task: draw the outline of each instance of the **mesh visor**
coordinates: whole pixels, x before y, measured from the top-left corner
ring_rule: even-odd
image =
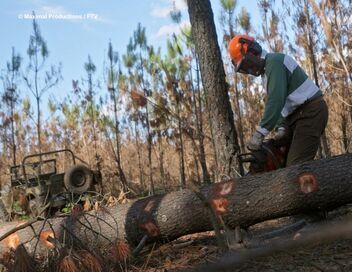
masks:
[[[240,61],[236,63],[233,59],[232,62],[233,66],[234,65],[236,73],[237,72],[247,74],[255,68],[253,64],[253,63],[246,61],[246,58],[243,57]]]
[[[250,54],[245,54],[240,61],[236,63],[236,62],[232,60],[232,64],[234,65],[235,69],[236,72],[258,76],[263,72],[263,60]]]

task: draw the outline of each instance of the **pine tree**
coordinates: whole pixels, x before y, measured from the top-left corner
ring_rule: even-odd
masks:
[[[61,64],[57,67],[51,66],[50,70],[46,71],[43,70],[45,66],[49,53],[48,48],[46,42],[41,34],[39,26],[34,18],[33,23],[33,32],[30,36],[29,46],[27,50],[27,54],[29,58],[29,62],[27,68],[27,72],[25,76],[24,74],[24,79],[28,88],[33,95],[35,99],[36,105],[36,113],[37,117],[36,121],[38,153],[42,152],[42,141],[41,137],[42,123],[41,116],[42,112],[41,105],[41,100],[44,94],[50,90],[53,87],[58,84],[61,79]],[[43,73],[44,78],[40,77]]]
[[[16,153],[17,152],[16,137],[17,132],[16,119],[18,119],[18,115],[16,112],[16,107],[18,102],[19,96],[18,85],[20,78],[20,68],[22,60],[21,56],[15,52],[15,48],[12,46],[12,53],[11,60],[7,63],[6,70],[1,76],[3,83],[4,88],[4,92],[2,95],[2,100],[8,111],[5,115],[3,126],[7,123],[10,127],[11,151],[12,164],[15,166],[17,164]]]

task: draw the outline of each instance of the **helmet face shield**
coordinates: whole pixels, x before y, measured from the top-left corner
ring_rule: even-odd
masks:
[[[241,61],[239,63],[235,63],[233,60],[232,62],[235,68],[236,72],[242,73],[245,74],[250,74],[255,76],[259,76],[264,73],[265,60],[253,55],[249,53],[246,53],[243,57]]]

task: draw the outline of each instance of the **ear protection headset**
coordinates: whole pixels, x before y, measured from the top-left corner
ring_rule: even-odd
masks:
[[[242,59],[238,66],[236,66],[236,71],[241,73],[250,74],[252,75],[257,76],[261,75],[264,71],[265,60],[261,59],[262,48],[259,43],[253,40],[249,40],[244,38],[240,38],[239,41],[242,45],[241,49],[242,55]],[[243,44],[247,44],[247,50],[244,49]]]
[[[245,38],[240,38],[239,41],[242,44],[246,43],[247,45],[247,49],[245,53],[242,45],[241,52],[242,50],[242,55],[244,55],[249,52],[256,56],[259,56],[262,52],[262,47],[257,42],[253,40],[249,40]]]

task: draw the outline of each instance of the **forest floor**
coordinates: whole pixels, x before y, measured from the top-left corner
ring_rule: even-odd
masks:
[[[230,267],[227,271],[303,271],[311,272],[328,271],[352,271],[352,236],[350,240],[338,239],[326,243],[323,239],[307,246],[281,251],[274,254],[245,261],[238,265]],[[197,271],[207,271],[204,265],[209,264],[209,265],[219,263],[219,259],[225,254],[218,245],[214,232],[204,232],[181,237],[175,241],[159,246],[155,245],[151,245],[144,249],[140,256],[133,261],[126,267],[124,271],[133,271],[158,272],[192,270],[202,265]],[[336,210],[329,212],[326,220],[318,223],[312,223],[317,227],[326,224],[343,222],[347,219],[352,219],[352,205],[347,205]],[[269,232],[277,228],[285,222],[287,223],[287,218],[272,220],[261,223],[251,227],[248,231],[255,236],[261,233]],[[313,225],[309,224],[299,232]],[[295,238],[295,234],[291,234],[291,240]],[[226,271],[220,269],[211,271]],[[237,250],[247,251],[243,248]]]

